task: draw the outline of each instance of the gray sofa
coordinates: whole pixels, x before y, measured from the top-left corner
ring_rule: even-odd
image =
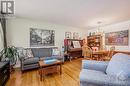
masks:
[[[21,64],[21,68],[22,72],[26,70],[31,69],[38,68],[39,67],[38,63],[41,58],[45,60],[50,59],[57,59],[63,62],[64,62],[64,58],[61,51],[59,54],[60,55],[53,55],[53,49],[56,49],[58,47],[53,47],[51,48],[30,48],[24,49],[24,50],[25,51],[25,50],[28,51],[26,50],[31,50],[31,51],[33,55],[30,57],[26,56],[28,55],[23,55],[23,53],[24,53],[23,50],[22,51],[22,55],[19,55],[19,57]]]
[[[82,63],[82,69],[80,73],[80,86],[130,86],[130,67],[129,69],[130,65],[130,56],[128,55],[123,54],[119,53],[117,54],[115,54],[110,61],[110,62],[97,61],[83,60]]]

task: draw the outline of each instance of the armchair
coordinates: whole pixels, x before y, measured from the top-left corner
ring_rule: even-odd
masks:
[[[115,54],[110,61],[110,62],[97,61],[91,60],[92,61],[88,60],[83,60],[82,63],[82,69],[80,73],[80,86],[130,86],[130,67],[129,69],[130,65],[130,56],[128,55],[123,54],[119,53],[117,54]]]

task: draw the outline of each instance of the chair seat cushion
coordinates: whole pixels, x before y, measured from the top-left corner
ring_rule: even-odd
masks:
[[[129,69],[130,65],[130,55],[122,54],[123,53],[119,53],[117,54],[116,54],[113,56],[112,57],[111,61],[110,61],[106,70],[106,72],[107,74],[113,76],[117,76],[123,69],[123,72],[129,76],[130,78],[130,67]]]
[[[130,84],[129,80],[124,81],[120,81],[115,77],[109,76],[104,73],[104,72],[92,70],[86,69],[82,69],[80,73],[80,82],[82,83],[86,83],[97,84],[99,86],[130,86]]]
[[[37,63],[39,62],[39,58],[38,57],[35,57],[31,58],[25,59],[23,64],[25,65]]]

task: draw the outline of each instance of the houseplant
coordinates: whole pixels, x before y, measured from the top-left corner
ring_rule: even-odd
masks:
[[[9,46],[5,48],[4,51],[4,55],[5,59],[10,61],[10,65],[13,66],[16,64],[17,59],[18,55],[17,48],[13,46]]]

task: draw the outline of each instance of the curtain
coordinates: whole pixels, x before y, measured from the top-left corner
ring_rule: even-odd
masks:
[[[3,52],[1,50],[2,50],[7,47],[6,38],[6,20],[3,15],[2,16],[0,13],[0,62],[3,55]]]
[[[6,19],[3,17],[1,17],[0,20],[3,32],[4,42],[4,47],[7,47],[6,34]]]
[[[1,25],[1,21],[0,24],[0,53],[4,48],[4,39],[3,30]]]

